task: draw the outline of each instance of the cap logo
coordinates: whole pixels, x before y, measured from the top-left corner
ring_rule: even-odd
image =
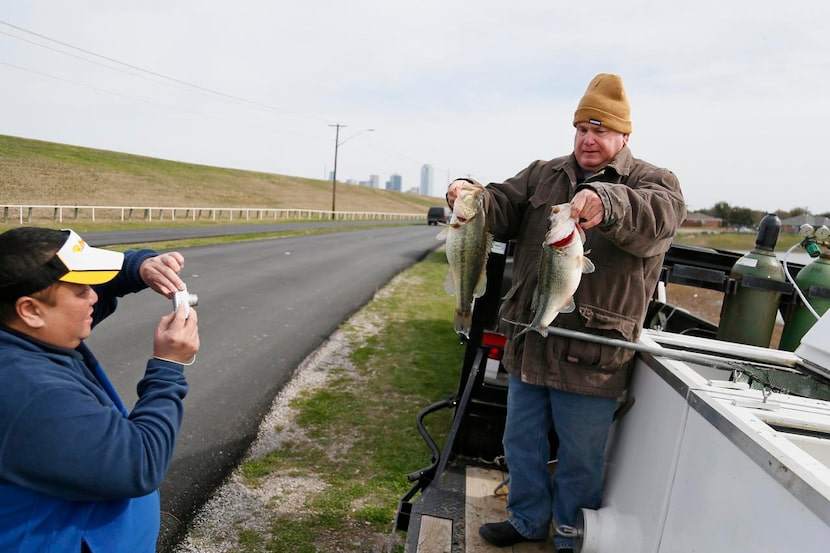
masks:
[[[601,126],[602,124],[602,122],[600,120],[596,119],[589,119],[588,121],[589,123],[597,126]]]
[[[79,240],[73,247],[73,251],[77,253],[83,250],[86,245],[85,241],[83,240]]]

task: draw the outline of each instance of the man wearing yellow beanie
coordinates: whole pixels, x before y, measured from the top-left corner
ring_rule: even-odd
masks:
[[[534,317],[534,293],[538,280],[539,264],[552,206],[570,202],[572,215],[586,234],[584,249],[597,269],[583,276],[573,298],[575,309],[559,313],[550,325],[636,343],[661,271],[663,257],[687,211],[678,180],[672,172],[634,157],[628,146],[631,131],[630,106],[620,76],[601,73],[590,82],[574,113],[574,151],[548,161],[537,160],[509,180],[484,186],[488,228],[499,240],[516,240],[512,286],[503,299],[499,316],[508,339],[502,362],[509,375],[507,411],[503,442],[510,479],[506,521],[483,524],[479,531],[484,540],[501,547],[525,541],[548,540],[552,521],[556,524],[552,542],[560,553],[573,551],[573,528],[581,508],[597,509],[601,506],[605,447],[615,410],[628,383],[634,351],[591,342],[521,331]],[[469,179],[459,179],[450,183],[446,197],[451,206],[462,186],[482,186]],[[546,467],[550,459],[557,458],[557,467],[552,480]],[[555,424],[558,444],[549,444],[549,432]]]
[[[575,127],[582,122],[587,122],[596,126],[603,126],[611,130],[627,135],[631,133],[630,108],[620,76],[608,74],[598,74],[590,83],[575,112],[573,123]]]

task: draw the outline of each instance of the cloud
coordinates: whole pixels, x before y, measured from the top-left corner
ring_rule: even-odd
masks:
[[[622,74],[631,100],[634,126],[631,143],[635,155],[678,173],[691,209],[710,207],[719,201],[765,211],[806,205],[816,213],[830,211],[830,201],[816,173],[824,156],[824,137],[830,115],[823,97],[830,78],[830,40],[823,29],[830,7],[816,0],[785,4],[767,1],[701,2],[672,5],[646,0],[626,2],[593,1],[565,4],[543,1],[449,1],[311,0],[302,3],[242,0],[231,5],[213,0],[147,1],[127,4],[88,0],[70,4],[50,0],[7,7],[0,19],[45,38],[0,24],[0,74],[5,84],[0,95],[1,133],[187,161],[326,179],[334,163],[334,123],[346,125],[340,137],[350,140],[339,149],[338,176],[361,181],[376,173],[384,183],[392,173],[402,174],[405,188],[417,186],[422,164],[434,165],[437,196],[449,177],[469,174],[486,181],[506,179],[534,161],[571,152],[573,110],[588,82],[598,71]],[[47,39],[107,56],[108,61]]]

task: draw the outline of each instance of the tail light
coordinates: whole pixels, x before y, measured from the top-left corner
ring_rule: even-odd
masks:
[[[488,359],[501,360],[506,342],[506,336],[498,333],[484,331],[482,339],[482,346],[486,351],[486,355]]]

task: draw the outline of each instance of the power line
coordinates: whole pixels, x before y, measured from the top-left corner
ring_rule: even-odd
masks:
[[[176,111],[190,115],[210,118],[228,123],[240,124],[274,133],[297,135],[298,136],[307,136],[302,134],[291,131],[276,130],[272,128],[240,121],[219,117],[213,115],[190,110],[183,109],[179,107],[161,103],[105,89],[73,80],[61,77],[2,61],[0,61],[0,65],[59,81],[115,96],[164,108],[172,111]]]
[[[332,120],[280,108],[217,90],[167,75],[107,56],[45,35],[13,24],[0,19],[0,24],[35,37],[104,61],[109,63],[104,63],[3,31],[0,34],[67,56],[114,71],[174,88],[204,95],[210,95],[278,113],[304,117],[331,124]],[[192,115],[198,115],[228,122],[235,122],[229,120],[147,100],[85,84],[80,82],[52,75],[32,69],[0,61],[0,65],[6,66],[90,89]],[[396,150],[374,144],[375,148],[407,159],[411,162],[421,164],[422,162]],[[285,132],[247,123],[242,124],[274,132]],[[124,68],[113,67],[111,63]]]
[[[143,75],[130,71],[109,65],[74,54],[43,44],[0,30],[0,34],[49,50],[95,65],[135,77],[167,86],[174,86],[170,83]],[[201,94],[208,95],[199,91],[194,91],[191,87],[175,86],[178,89],[190,92],[197,92]],[[19,66],[14,66],[20,69],[26,69]],[[30,71],[37,72],[35,69]]]
[[[304,116],[328,123],[330,120],[316,116],[298,113],[223,92],[169,76],[103,55],[81,47],[76,46],[18,26],[5,21],[0,20],[0,24],[34,36],[109,62],[119,65],[181,85],[206,93],[245,104],[281,113]],[[114,70],[123,72],[125,71],[102,64],[44,45],[7,33],[3,33],[10,37],[25,41],[51,50]],[[162,82],[160,83],[169,86],[169,83]],[[143,79],[138,75],[132,75]]]

